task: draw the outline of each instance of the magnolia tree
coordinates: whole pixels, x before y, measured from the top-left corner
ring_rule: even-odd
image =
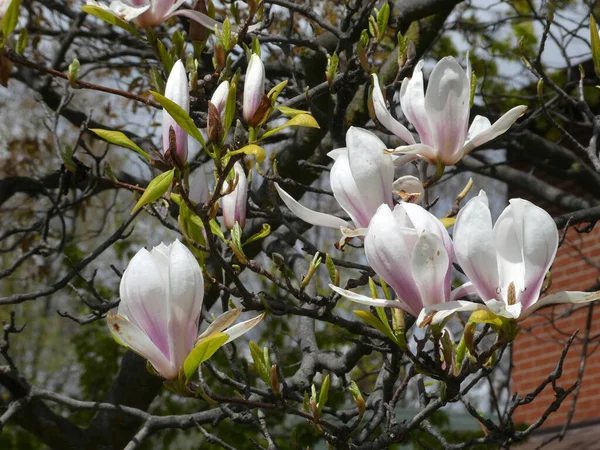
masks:
[[[511,393],[506,357],[530,316],[538,309],[555,304],[588,304],[600,298],[594,287],[549,294],[551,265],[569,227],[588,234],[600,215],[596,198],[600,189],[596,73],[600,73],[600,42],[592,8],[585,2],[417,0],[295,3],[283,0],[221,2],[172,0],[74,1],[0,0],[0,67],[2,134],[0,310],[4,319],[0,374],[0,442],[3,448],[106,449],[165,448],[311,448],[384,449],[411,442],[429,448],[463,449],[486,444],[503,447],[527,439],[579,385],[559,386],[562,365],[573,335],[551,374],[540,374],[536,391]],[[519,427],[513,415],[550,384],[557,395],[537,421]],[[440,428],[440,416],[449,412],[469,415],[482,428],[469,434]]]

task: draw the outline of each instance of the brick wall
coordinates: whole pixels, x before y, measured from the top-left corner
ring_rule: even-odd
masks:
[[[589,310],[588,306],[575,308],[563,306],[542,309],[523,323],[523,328],[514,345],[513,356],[513,392],[518,392],[522,397],[534,390],[554,369],[567,339],[576,329],[580,329],[579,337],[583,339]],[[567,290],[585,290],[597,284],[600,276],[600,223],[590,234],[578,234],[574,229],[570,228],[564,243],[560,249],[552,269],[553,282],[549,293]],[[592,325],[584,375],[573,423],[591,420],[600,419],[600,337],[600,303],[593,308]],[[548,386],[533,402],[518,409],[514,419],[518,422],[532,423],[537,420],[554,399],[553,389]],[[577,379],[582,353],[582,342],[575,340],[564,363],[564,372],[558,386],[568,387]],[[569,397],[558,410],[545,423],[544,427],[562,425],[566,420],[573,398]]]

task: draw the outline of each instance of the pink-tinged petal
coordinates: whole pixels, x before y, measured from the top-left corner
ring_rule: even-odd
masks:
[[[448,300],[450,284],[447,281],[447,274],[450,267],[450,261],[441,239],[437,235],[425,231],[420,236],[413,250],[411,261],[412,275],[419,289],[423,306],[429,306],[434,304],[446,302]]]
[[[392,183],[393,185],[394,168],[391,156],[385,153],[386,146],[375,134],[362,128],[350,127],[346,135],[346,139],[350,169],[364,203],[368,209],[367,213],[370,217],[376,212],[378,207],[383,203],[393,208]],[[368,223],[362,225],[367,227]]]
[[[187,112],[189,112],[189,104],[190,100],[188,80],[183,63],[179,59],[174,65],[168,78],[165,89],[165,97],[174,102]],[[163,151],[166,152],[169,147],[170,139],[170,128],[172,127],[175,132],[176,142],[176,150],[179,160],[183,163],[187,161],[187,135],[169,114],[166,110],[163,110]]]
[[[411,202],[418,204],[422,203],[424,192],[424,188],[422,182],[416,177],[410,175],[406,175],[401,177],[394,181],[392,188],[393,192],[402,194],[411,198]]]
[[[424,60],[420,60],[415,67],[411,78],[404,78],[400,91],[400,101],[403,112],[408,121],[412,124],[419,135],[421,143],[432,146],[430,121],[427,113],[425,109],[425,98],[424,83],[422,69],[424,64]]]
[[[187,18],[205,27],[210,30],[214,30],[215,26],[220,30],[222,30],[222,23],[217,21],[214,19],[201,12],[189,9],[184,9],[172,12],[163,20],[167,20],[174,16],[182,16]],[[252,33],[261,29],[262,25],[260,22],[256,24],[250,25],[247,29],[248,33]],[[232,32],[237,32],[238,27],[232,24],[231,29]]]
[[[225,107],[226,105],[230,87],[229,81],[225,81],[219,84],[219,85],[213,94],[210,100],[213,105],[214,105],[221,116],[221,119],[223,119],[225,111]]]
[[[415,160],[419,159],[421,157],[417,154],[392,154],[392,156],[393,162],[395,167],[399,167],[404,165]]]
[[[446,57],[438,62],[431,74],[425,97],[425,107],[429,119],[431,138],[430,145],[436,149],[441,162],[449,166],[454,159],[456,154],[462,150],[466,138],[470,107],[470,83],[466,73],[453,57]]]
[[[559,235],[555,223],[550,215],[545,211],[526,200],[520,199],[511,199],[510,204],[499,217],[494,228],[501,288],[503,297],[507,298],[508,287],[511,282],[515,284],[517,301],[523,304],[523,308],[527,309],[538,299],[543,280],[553,261],[558,247]]]
[[[547,306],[559,304],[585,304],[594,301],[600,300],[600,291],[590,292],[566,291],[549,295],[537,301],[528,308],[525,308],[519,317],[519,321],[526,319],[533,313],[539,309]]]
[[[338,154],[330,172],[330,183],[334,197],[340,205],[350,217],[355,225],[359,227],[367,227],[375,210],[372,206],[366,203],[366,198],[361,191],[358,186],[351,170],[348,152]]]
[[[372,74],[373,80],[373,86],[372,97],[375,115],[382,126],[383,126],[395,135],[406,142],[408,144],[414,144],[415,140],[410,131],[393,117],[387,108],[383,95],[380,88],[378,78],[376,74]]]
[[[498,268],[496,260],[496,249],[494,245],[494,236],[492,226],[492,219],[485,193],[481,191],[480,195],[471,199],[459,212],[454,228],[454,248],[457,261],[473,284],[481,298],[485,300],[497,298],[498,276]]]
[[[119,315],[107,312],[107,322],[110,330],[118,339],[122,343],[135,352],[147,359],[161,376],[167,379],[175,379],[178,375],[178,368],[172,365],[167,358],[140,328]]]
[[[454,301],[465,297],[471,295],[478,294],[475,288],[471,282],[465,282],[460,286],[452,290],[450,296],[450,301]]]
[[[225,331],[225,332],[229,337],[225,344],[226,344],[236,339],[247,332],[261,322],[264,317],[266,313],[263,313],[258,316],[235,325]]]
[[[419,235],[426,231],[435,235],[440,238],[447,253],[450,259],[450,263],[454,261],[454,249],[452,241],[446,228],[438,218],[422,207],[416,204],[403,202],[395,207],[394,213],[398,214],[397,210],[403,210],[410,221],[409,226],[414,227]]]
[[[243,117],[246,123],[251,123],[261,103],[262,98],[265,93],[265,69],[260,57],[259,55],[253,54],[250,59],[247,69],[244,83],[243,102]]]
[[[335,161],[341,154],[347,154],[348,149],[344,147],[345,148],[340,148],[332,150],[326,154],[330,158]]]
[[[237,221],[240,225],[242,229],[245,226],[248,189],[248,181],[243,168],[239,162],[236,162],[233,169],[238,179],[237,185],[232,192],[222,197],[221,202],[222,212],[224,224],[227,229],[231,230]],[[230,185],[228,181],[225,181],[223,185],[223,191],[227,191]]]
[[[207,177],[203,167],[198,167],[192,174],[190,177],[190,182],[189,199],[196,203],[206,203],[210,200],[210,196]]]
[[[376,299],[344,289],[338,287],[334,285],[330,284],[329,287],[338,294],[352,301],[369,306],[380,307],[388,307],[400,309],[407,312],[416,317],[416,312],[412,310],[409,306],[400,301],[396,300]]]
[[[167,358],[169,357],[168,319],[168,303],[167,299],[168,293],[164,282],[165,276],[161,262],[157,264],[152,254],[145,249],[141,249],[131,260],[122,277],[120,287],[120,295],[121,301],[119,306],[118,313],[127,317],[129,321],[144,331],[150,339]]]
[[[413,229],[401,227],[388,205],[381,205],[372,219],[366,236],[364,240],[365,255],[369,264],[377,274],[387,282],[395,291],[398,298],[410,307],[411,311],[416,315],[421,308],[420,292],[415,283],[410,265],[410,256],[418,237],[417,232]]]
[[[488,142],[507,131],[512,126],[515,121],[525,113],[527,107],[523,105],[512,108],[496,121],[493,125],[489,125],[489,119],[487,122],[488,127],[484,127],[485,123],[479,118],[480,123],[475,123],[476,119],[482,116],[477,116],[472,124],[467,137],[467,141],[463,148],[462,154],[465,155],[472,151],[475,148]]]
[[[169,320],[168,327],[170,350],[170,361],[178,368],[182,366],[187,356],[193,348],[198,332],[198,326],[204,295],[204,282],[200,266],[191,251],[177,239],[170,247],[168,281],[169,279]]]
[[[163,18],[163,21],[173,12],[181,6],[186,0],[176,0],[178,1],[170,0],[152,0],[152,10],[155,16]]]
[[[396,148],[390,153],[394,154],[411,155],[415,155],[426,159],[433,164],[436,164],[438,156],[436,149],[427,145],[423,144],[415,144],[407,146],[400,146]],[[403,164],[409,161],[402,161]],[[401,165],[396,163],[394,165]]]
[[[313,225],[338,229],[341,227],[352,227],[349,223],[344,220],[332,215],[322,213],[314,211],[300,204],[276,183],[275,186],[280,197],[291,212],[304,221]]]
[[[122,1],[112,1],[110,4],[110,10],[118,17],[128,22],[134,21],[137,18],[149,10],[152,4],[148,3],[139,6],[131,5],[126,3]],[[96,2],[88,2],[88,4],[93,4],[96,6],[100,6],[104,9],[107,9],[103,5]]]
[[[483,304],[476,303],[465,301],[453,301],[445,303],[436,304],[423,308],[417,319],[417,325],[421,328],[429,324],[436,325],[440,325],[457,313],[469,311],[484,310],[488,308]]]

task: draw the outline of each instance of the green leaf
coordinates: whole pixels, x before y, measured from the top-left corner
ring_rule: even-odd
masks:
[[[281,126],[269,130],[263,134],[259,141],[267,138],[273,135],[283,129],[292,126],[298,126],[312,128],[320,128],[317,122],[312,115],[306,114],[298,114],[287,122]]]
[[[473,106],[476,89],[477,77],[474,71],[472,71],[471,76],[470,96],[470,107],[472,107]]]
[[[5,42],[7,39],[17,26],[18,22],[19,8],[20,8],[21,0],[12,0],[9,5],[2,20],[2,31]]]
[[[223,23],[222,32],[222,41],[225,51],[229,51],[230,50],[231,40],[231,25],[228,17],[226,17]]]
[[[390,8],[389,3],[385,3],[377,15],[377,26],[380,38],[385,34],[388,25],[390,13]]]
[[[287,116],[292,117],[296,116],[300,114],[311,114],[309,111],[296,109],[281,105],[282,106],[276,106],[276,110],[277,109],[283,114]]]
[[[117,131],[108,130],[100,129],[88,129],[101,138],[113,144],[126,148],[130,149],[136,152],[146,159],[146,160],[150,161],[151,157],[136,144],[127,137],[124,133]]]
[[[211,219],[209,222],[212,233],[217,236],[223,241],[225,241],[225,237],[221,228],[219,224],[215,219]]]
[[[162,63],[166,73],[170,73],[174,64],[173,60],[169,54],[161,40],[157,40],[156,44],[158,49],[160,59]]]
[[[389,325],[383,323],[375,316],[371,313],[367,311],[359,310],[354,310],[353,313],[373,327],[385,335],[391,340],[395,343],[399,345],[398,339],[396,337],[393,333]]]
[[[229,337],[226,333],[221,332],[212,334],[198,342],[185,360],[183,366],[186,380],[190,380],[200,364],[211,358],[216,351],[225,344]]]
[[[370,35],[373,37],[377,40],[379,40],[379,35],[376,21],[374,17],[373,16],[369,16],[368,23]]]
[[[99,6],[91,5],[86,5],[81,7],[82,11],[86,12],[86,13],[96,17],[112,25],[117,26],[134,35],[140,37],[138,32],[135,27],[104,9]]]
[[[592,53],[592,57],[596,74],[596,75],[600,76],[600,39],[597,25],[594,17],[590,14],[590,34]]]
[[[335,284],[336,282],[336,274],[337,270],[333,261],[329,254],[326,254],[326,259],[325,264],[331,281]]]
[[[16,47],[16,52],[21,55],[22,55],[27,45],[28,41],[28,34],[27,30],[25,28],[21,29]]]
[[[151,75],[151,83],[153,87],[156,92],[164,93],[166,85],[159,71],[156,67],[152,67],[151,70],[150,77]]]
[[[205,148],[206,146],[204,139],[192,119],[186,111],[173,101],[154,91],[150,91],[154,97],[173,118],[178,125],[187,133],[195,139]]]
[[[380,281],[384,295],[387,300],[392,300],[392,297],[387,284],[384,279],[380,277]]]
[[[250,144],[245,146],[240,149],[228,152],[228,155],[235,155],[244,153],[245,154],[254,156],[257,162],[262,162],[266,159],[266,154],[265,150],[261,147],[255,144]]]
[[[322,410],[326,403],[328,399],[328,395],[330,386],[330,375],[328,374],[323,381],[319,395],[319,398],[317,404],[317,408],[320,414]]]
[[[456,218],[439,218],[440,222],[442,223],[445,228],[449,228],[455,224],[456,220]]]
[[[242,233],[242,229],[239,223],[236,221],[231,231],[231,247],[241,264],[247,264],[248,260],[242,249],[241,239]]]
[[[250,341],[249,346],[250,352],[256,369],[258,374],[263,381],[268,385],[270,385],[270,377],[268,365],[265,363],[263,351],[252,341]]]
[[[145,191],[136,204],[131,213],[131,215],[145,205],[155,201],[167,192],[171,185],[174,177],[174,168],[169,171],[162,173],[151,181]]]
[[[287,86],[288,80],[284,80],[275,86],[268,92],[267,97],[272,100],[271,101],[271,105],[274,106],[278,97],[284,88]]]
[[[256,233],[246,240],[242,245],[243,246],[247,245],[258,240],[262,239],[266,237],[270,234],[271,230],[271,228],[269,224],[263,224],[262,229],[262,230]]]
[[[204,229],[202,221],[197,215],[192,212],[185,202],[182,201],[178,204],[180,205],[179,216],[179,223],[186,238],[198,244],[206,246],[206,242],[203,231]],[[190,249],[199,260],[203,262],[205,257],[204,252],[192,245],[191,244]]]
[[[457,373],[455,375],[459,374],[461,370],[463,362],[468,350],[466,345],[464,335],[463,335],[459,343],[456,348],[455,353],[455,364]]]

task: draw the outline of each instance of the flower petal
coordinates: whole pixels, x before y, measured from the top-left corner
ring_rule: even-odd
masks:
[[[407,146],[400,146],[389,153],[393,154],[412,155],[417,155],[430,161],[432,164],[436,164],[437,158],[438,157],[436,149],[427,145],[423,144],[415,144]],[[403,161],[402,164],[403,164],[409,161]],[[400,163],[395,165],[401,165]]]
[[[347,154],[348,149],[344,147],[345,148],[340,148],[334,149],[327,153],[327,156],[331,158],[331,159],[335,161],[341,154]]]
[[[198,327],[204,294],[204,282],[201,268],[193,254],[184,244],[176,240],[170,247],[168,280],[169,278],[169,327],[170,360],[177,368],[181,367],[186,358],[193,348],[198,332]]]
[[[600,291],[590,292],[565,291],[546,296],[536,302],[528,308],[524,308],[518,320],[520,321],[527,318],[538,309],[546,306],[560,304],[583,304],[595,301],[600,300]]]
[[[213,30],[215,26],[220,30],[222,29],[222,23],[215,20],[211,18],[205,14],[201,12],[189,9],[184,9],[173,12],[169,15],[165,20],[173,16],[183,16],[189,19],[194,21],[210,30]],[[232,27],[233,32],[236,27]]]
[[[425,61],[420,60],[415,67],[411,78],[405,77],[402,83],[400,91],[400,101],[402,110],[405,116],[414,127],[419,135],[421,143],[427,145],[432,145],[430,126],[430,122],[425,107],[425,95],[423,75],[422,70]]]
[[[275,185],[280,197],[292,213],[304,221],[313,225],[338,229],[341,227],[352,227],[349,223],[342,219],[332,215],[317,212],[305,207],[299,203],[285,191],[275,182]]]
[[[465,301],[452,301],[445,303],[431,305],[423,308],[417,319],[417,325],[421,328],[429,324],[435,325],[439,325],[456,313],[460,312],[482,310],[488,308],[483,304]]]
[[[233,170],[238,180],[235,189],[230,193],[222,197],[221,202],[223,221],[226,228],[231,230],[234,226],[237,221],[242,229],[244,227],[246,218],[246,214],[248,190],[248,180],[242,166],[239,161],[234,164]],[[228,191],[230,184],[228,181],[223,182],[223,191]]]
[[[411,203],[404,202],[398,205],[394,209],[394,213],[399,215],[399,209],[403,210],[410,222],[409,226],[414,227],[419,235],[426,231],[435,235],[440,238],[449,257],[452,263],[454,259],[454,249],[452,241],[446,228],[439,219],[421,206]]]
[[[421,234],[414,248],[411,259],[412,274],[416,284],[419,289],[423,306],[428,306],[439,303],[442,303],[448,300],[450,284],[446,276],[450,267],[450,261],[441,239],[435,234],[426,231]]]
[[[512,108],[501,117],[492,125],[484,128],[482,119],[479,119],[480,123],[476,123],[477,119],[482,116],[477,116],[472,124],[467,137],[467,141],[464,146],[462,154],[465,155],[472,151],[474,148],[478,147],[504,133],[510,128],[515,121],[525,113],[527,107],[523,105]],[[489,120],[487,122],[489,125]]]
[[[500,301],[495,299],[489,300],[484,300],[486,307],[493,313],[499,316],[504,317],[510,319],[516,319],[520,316],[522,309],[522,305],[518,302],[514,304],[510,305],[504,301]]]
[[[133,6],[122,1],[115,0],[110,3],[110,10],[118,17],[128,22],[132,21],[150,9],[151,5],[150,3],[142,6]],[[88,4],[93,4],[97,6],[101,6],[103,9],[107,9],[99,3],[95,2],[88,2]]]
[[[239,316],[242,310],[241,308],[234,308],[234,309],[227,311],[216,318],[207,328],[196,340],[200,340],[214,333],[220,332],[224,330],[230,326]]]
[[[236,339],[251,329],[259,323],[264,317],[266,313],[263,313],[258,316],[254,318],[240,323],[233,326],[225,331],[225,332],[229,337],[225,344],[230,342]]]
[[[391,156],[384,153],[386,146],[375,134],[361,128],[350,127],[346,135],[346,141],[348,149],[348,156],[350,169],[363,204],[367,209],[366,214],[371,218],[381,204],[386,204],[393,208],[392,188],[394,172],[394,168]],[[368,222],[356,225],[368,226]]]
[[[492,226],[492,219],[485,193],[481,191],[480,195],[471,199],[459,212],[454,228],[454,247],[457,261],[473,284],[478,293],[483,300],[493,299],[497,297],[498,277],[498,269],[496,259],[496,251]]]
[[[330,284],[329,287],[338,294],[354,302],[370,306],[379,307],[388,307],[400,309],[404,310],[410,314],[415,315],[415,313],[406,305],[402,302],[397,300],[375,299],[366,296],[361,294],[356,293],[352,291],[340,288],[334,285]]]
[[[373,86],[372,97],[375,115],[382,126],[383,126],[395,135],[406,142],[408,144],[414,144],[415,140],[410,131],[393,117],[387,108],[379,83],[378,78],[376,74],[372,74],[373,80]]]
[[[166,379],[175,379],[178,375],[178,368],[171,364],[167,357],[163,354],[143,331],[135,325],[119,315],[108,311],[107,316],[107,322],[110,330],[118,339],[121,342],[135,352],[147,359],[158,373]]]
[[[450,166],[456,155],[463,148],[467,132],[470,107],[470,86],[469,79],[463,69],[453,57],[446,57],[438,62],[431,74],[425,97],[425,107],[429,119],[431,138],[430,145],[436,149],[441,162]]]
[[[206,203],[210,200],[210,196],[207,177],[203,167],[198,167],[192,174],[190,177],[190,182],[189,199],[196,203]]]
[[[418,204],[422,203],[424,192],[424,188],[422,182],[418,178],[411,175],[407,175],[401,177],[394,181],[392,188],[392,192],[399,194],[402,199]]]
[[[450,296],[450,300],[453,301],[470,295],[477,294],[477,292],[475,288],[471,282],[465,282],[460,286],[452,290]]]
[[[165,89],[165,97],[174,102],[187,112],[189,112],[189,103],[190,101],[188,81],[184,65],[180,59],[174,65],[168,77]],[[169,149],[170,141],[170,128],[173,128],[175,135],[177,156],[182,163],[187,162],[187,135],[169,114],[166,110],[163,110],[163,151],[165,152]]]
[[[246,123],[251,123],[258,110],[265,92],[265,69],[263,64],[259,55],[253,54],[250,59],[247,69],[244,83],[243,100],[243,118]]]
[[[559,235],[554,220],[546,211],[526,200],[520,199],[511,199],[510,204],[499,217],[494,228],[501,288],[506,299],[509,283],[515,283],[517,301],[523,304],[523,308],[527,309],[538,299],[543,280],[553,261],[558,247]]]
[[[221,120],[223,120],[226,105],[230,87],[229,81],[222,81],[214,92],[210,100],[213,105],[215,106],[221,117]]]

